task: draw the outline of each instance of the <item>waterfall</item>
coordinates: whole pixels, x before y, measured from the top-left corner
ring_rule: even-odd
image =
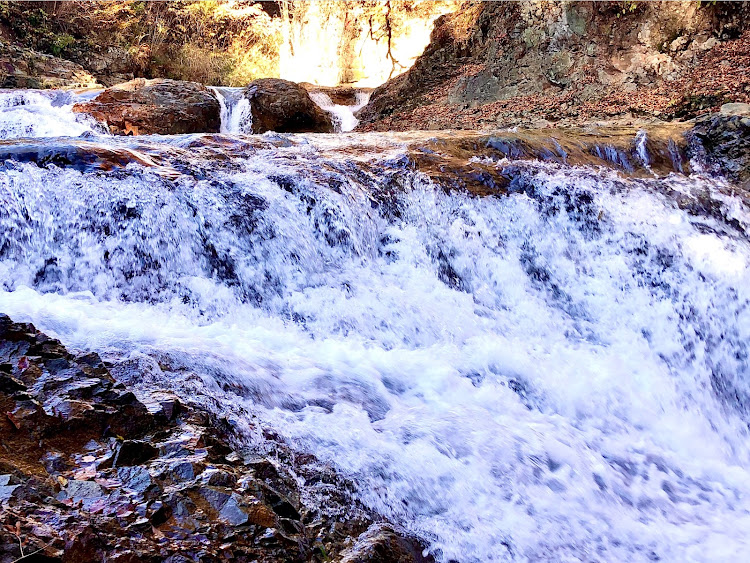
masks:
[[[215,94],[219,102],[221,111],[221,133],[228,134],[248,134],[252,133],[252,115],[249,101],[243,94],[244,88],[214,87],[211,89]]]
[[[320,107],[331,114],[336,132],[348,132],[353,130],[359,122],[355,116],[356,112],[360,110],[368,103],[370,96],[370,92],[360,91],[356,93],[356,103],[353,105],[348,105],[334,104],[328,94],[322,91],[311,91],[310,95],[314,102]]]
[[[30,321],[74,349],[99,351],[117,374],[126,371],[221,413],[236,428],[270,428],[298,451],[313,454],[352,480],[356,499],[424,538],[437,561],[580,560],[634,561],[743,560],[750,517],[750,270],[749,201],[719,178],[678,172],[688,165],[675,157],[663,173],[649,139],[640,143],[633,132],[625,149],[557,139],[532,154],[539,132],[465,138],[453,132],[420,134],[188,136],[4,142],[0,157],[0,310],[19,321]],[[33,120],[27,116],[67,115],[67,105],[12,103],[5,97],[4,133],[70,135],[86,131],[78,120]],[[229,133],[241,130],[240,108],[222,88],[223,125]],[[476,194],[460,187],[470,181],[483,183]],[[447,160],[432,161],[443,146]]]
[[[280,49],[280,77],[288,80],[332,86],[344,83],[375,87],[412,66],[417,57],[421,55],[428,43],[435,18],[458,9],[459,3],[449,0],[422,2],[416,10],[405,9],[399,4],[374,3],[367,5],[349,5],[344,10],[338,3],[314,2],[298,2],[284,0],[281,4],[282,38]],[[390,33],[385,26],[385,17],[391,17]],[[388,34],[391,38],[389,55]]]

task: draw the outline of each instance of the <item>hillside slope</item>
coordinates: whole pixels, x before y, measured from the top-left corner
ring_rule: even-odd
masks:
[[[528,0],[510,3],[465,2],[459,12],[438,19],[428,47],[411,70],[376,89],[369,104],[360,114],[360,130],[390,130],[500,127],[518,125],[546,125],[546,120],[563,125],[593,120],[673,119],[692,116],[715,109],[725,102],[750,102],[750,4],[739,2],[704,3],[698,2],[541,2]]]

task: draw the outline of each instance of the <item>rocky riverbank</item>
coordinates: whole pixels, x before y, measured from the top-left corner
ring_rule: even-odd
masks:
[[[210,561],[267,561],[426,562],[422,544],[365,509],[352,496],[347,481],[309,455],[299,455],[268,432],[254,444],[238,441],[229,423],[160,390],[132,389],[116,379],[97,353],[74,354],[29,324],[16,323],[0,313],[0,547],[0,563],[23,561],[63,562],[108,561],[123,563]]]
[[[543,4],[533,2],[467,3],[458,12],[438,19],[427,49],[408,72],[375,89],[368,106],[359,113],[359,130],[464,129],[487,129],[520,126],[570,126],[599,121],[633,124],[688,118],[715,111],[725,102],[750,102],[750,12],[747,3],[645,2],[575,2]]]
[[[0,88],[8,89],[17,88],[37,89],[60,88],[92,88],[100,86],[94,76],[80,65],[73,62],[25,48],[4,41],[0,37]]]

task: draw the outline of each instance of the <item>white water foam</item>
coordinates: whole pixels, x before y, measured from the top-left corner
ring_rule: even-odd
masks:
[[[103,128],[87,115],[74,113],[71,109],[75,103],[93,96],[96,92],[92,91],[81,94],[62,91],[6,90],[0,92],[0,139],[52,137],[74,137],[86,133],[99,134],[103,133]]]
[[[262,422],[353,478],[362,501],[426,538],[439,561],[740,561],[750,553],[750,471],[748,353],[750,338],[750,243],[720,217],[690,215],[661,193],[661,186],[687,193],[720,192],[722,184],[708,179],[673,176],[665,180],[624,180],[613,173],[540,164],[519,164],[527,190],[496,198],[444,193],[415,172],[403,172],[395,204],[372,205],[373,186],[341,164],[316,159],[315,150],[291,147],[237,161],[238,169],[216,170],[210,180],[184,177],[173,183],[148,173],[114,177],[18,164],[9,164],[0,179],[0,309],[20,321],[30,320],[75,348],[96,350],[141,366],[144,376],[223,409],[239,428]],[[724,213],[747,225],[748,206],[736,197],[717,195]]]
[[[245,89],[241,88],[215,87],[210,89],[215,93],[220,105],[221,128],[220,132],[226,134],[252,134],[252,114],[249,100],[243,94]]]
[[[356,127],[359,121],[355,116],[356,112],[362,109],[368,103],[370,96],[370,92],[361,91],[356,93],[356,103],[353,105],[346,105],[334,104],[329,96],[325,92],[319,91],[314,91],[310,93],[311,99],[321,108],[331,114],[336,132],[350,132]]]

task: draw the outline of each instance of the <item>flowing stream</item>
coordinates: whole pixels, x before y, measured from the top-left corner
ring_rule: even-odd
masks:
[[[0,310],[18,321],[30,321],[75,349],[98,351],[136,385],[160,385],[221,412],[252,442],[262,429],[271,429],[301,451],[312,453],[352,479],[358,499],[425,539],[437,561],[741,561],[750,553],[750,368],[749,204],[721,179],[702,173],[700,162],[659,173],[644,133],[632,132],[632,150],[609,159],[641,161],[642,175],[616,166],[566,164],[570,150],[559,161],[477,153],[459,164],[503,171],[510,184],[476,193],[447,187],[414,163],[414,154],[462,140],[449,133],[421,134],[261,135],[201,135],[128,139],[98,136],[65,105],[45,96],[32,111],[7,93],[0,96],[0,131],[3,138],[86,134],[83,139],[0,140]],[[133,155],[131,162],[104,167],[102,153]]]

